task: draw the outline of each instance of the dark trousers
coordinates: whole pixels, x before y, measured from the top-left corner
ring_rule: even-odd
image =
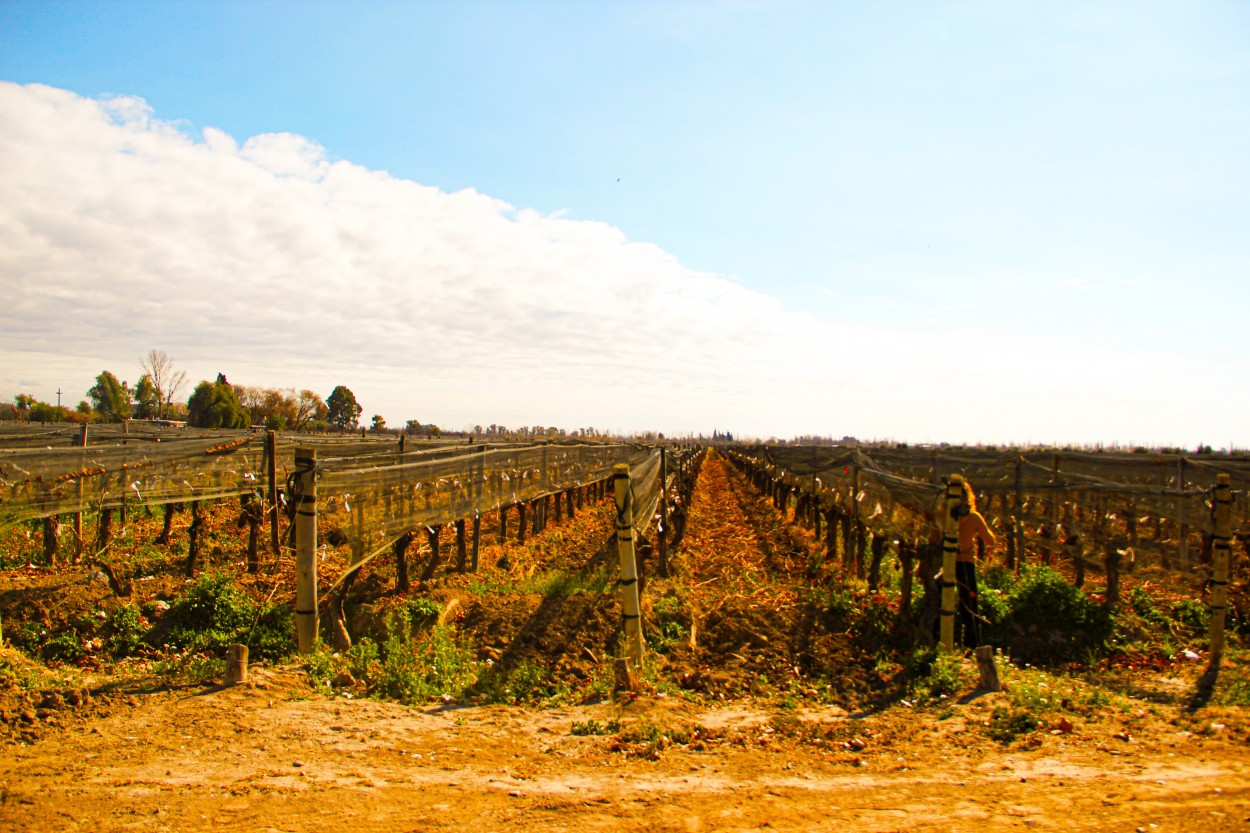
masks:
[[[980,632],[977,599],[977,589],[976,566],[973,562],[956,561],[956,580],[958,592],[957,621],[959,625],[959,633],[957,637],[966,648],[976,648],[980,643]]]

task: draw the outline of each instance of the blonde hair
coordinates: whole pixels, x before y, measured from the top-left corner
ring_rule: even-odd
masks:
[[[962,500],[970,512],[977,512],[977,506],[976,495],[969,482],[965,477],[960,477],[960,483],[962,494]]]

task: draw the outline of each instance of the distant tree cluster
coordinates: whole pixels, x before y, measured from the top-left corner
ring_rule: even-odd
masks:
[[[328,406],[316,392],[307,389],[303,390],[239,386],[235,386],[242,404],[250,412],[250,425],[263,427],[272,430],[311,431],[325,431],[328,425]]]
[[[209,428],[246,428],[251,425],[250,414],[243,406],[237,393],[223,374],[218,374],[216,381],[212,383],[203,381],[198,384],[188,402],[188,424],[194,427]]]

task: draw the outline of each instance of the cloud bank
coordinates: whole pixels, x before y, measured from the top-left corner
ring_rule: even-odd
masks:
[[[330,157],[315,141],[293,134],[262,134],[240,142],[211,126],[199,131],[156,118],[147,103],[132,96],[93,100],[47,86],[0,83],[0,237],[5,303],[0,313],[1,389],[7,396],[31,385],[42,399],[61,386],[71,406],[102,368],[133,380],[139,358],[150,346],[166,350],[197,379],[224,371],[233,382],[279,386],[352,388],[368,414],[381,413],[393,424],[412,417],[456,427],[491,422],[677,431],[737,427],[748,404],[758,413],[761,395],[780,394],[794,354],[817,337],[812,321],[784,310],[777,300],[715,275],[688,269],[655,245],[630,241],[614,227],[523,210],[471,190],[448,193]],[[765,430],[757,414],[750,430]]]
[[[629,240],[615,227],[520,209],[472,190],[449,193],[331,157],[317,142],[294,134],[265,134],[239,141],[221,131],[162,120],[138,97],[91,99],[47,86],[0,83],[0,397],[23,392],[74,406],[103,368],[134,382],[140,358],[149,348],[165,349],[195,382],[222,372],[236,383],[329,391],[339,383],[351,388],[366,411],[397,425],[410,418],[458,429],[488,423],[710,433],[714,428],[763,437],[811,433],[923,440],[1247,444],[1245,391],[1232,385],[1241,361],[1162,338],[1148,355],[1124,340],[1135,319],[1061,299],[1097,293],[1107,278],[1099,274],[1066,284],[1021,273],[996,297],[943,293],[926,319],[895,317],[893,296],[869,310],[848,305],[822,321],[715,274],[692,270],[655,245]],[[919,305],[938,276],[917,274]],[[871,276],[847,275],[861,287]],[[958,288],[957,275],[939,284]]]

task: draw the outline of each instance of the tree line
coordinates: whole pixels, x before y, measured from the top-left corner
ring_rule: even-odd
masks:
[[[174,401],[187,385],[187,372],[176,369],[166,352],[153,349],[140,360],[140,377],[133,386],[104,369],[75,408],[44,402],[28,394],[18,393],[11,403],[0,403],[0,419],[41,422],[118,422],[129,419],[168,420],[205,428],[245,428],[256,426],[276,430],[307,431],[356,430],[363,410],[352,391],[344,385],[336,386],[326,399],[309,389],[232,385],[222,373],[213,381],[204,380],[197,384],[186,401]],[[385,430],[385,422],[379,414],[372,417],[375,430]]]

